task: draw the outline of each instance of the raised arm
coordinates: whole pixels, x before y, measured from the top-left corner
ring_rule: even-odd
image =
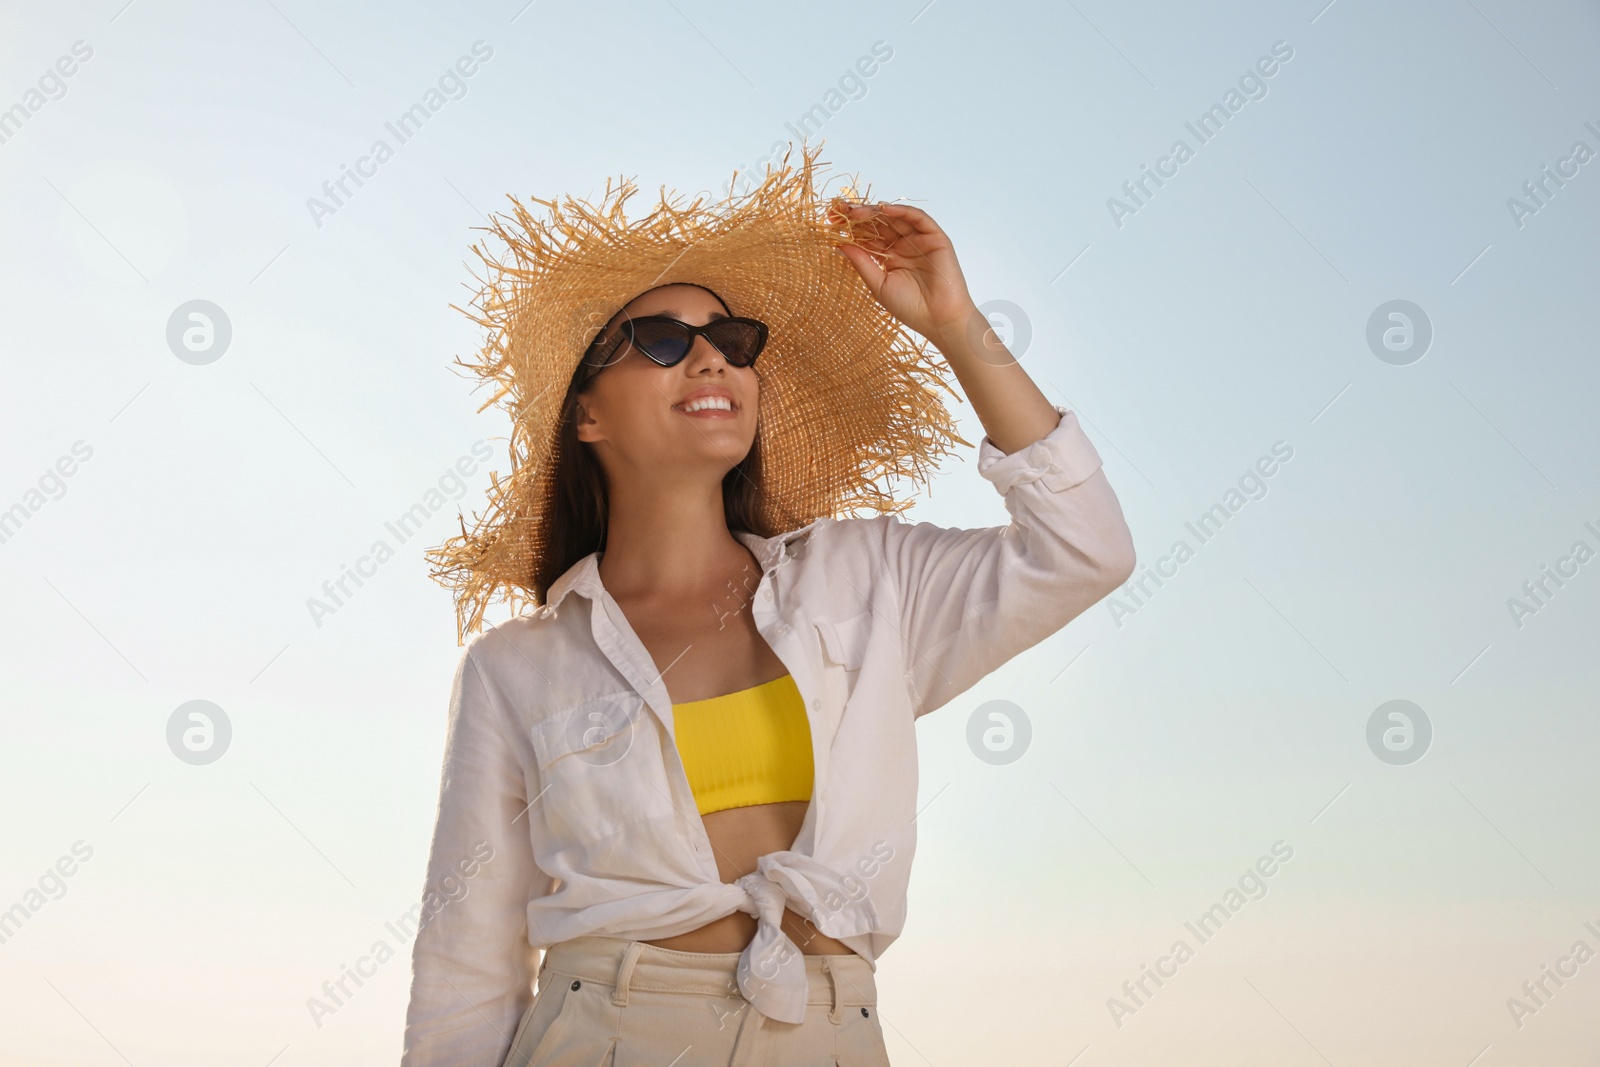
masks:
[[[949,238],[925,211],[903,204],[858,205],[838,200],[832,209],[851,236],[839,248],[857,269],[875,298],[895,317],[933,342],[949,363],[985,429],[978,460],[978,471],[1003,494],[1011,520],[1007,526],[955,530],[890,518],[882,522],[884,559],[900,598],[901,632],[917,716],[935,709],[1020,652],[1052,634],[1125,581],[1135,567],[1134,548],[1120,505],[1101,468],[1101,459],[1071,411],[1051,403],[995,335],[972,300]]]
[[[474,655],[475,642],[462,655],[453,684],[437,817],[413,952],[413,975],[401,1067],[499,1067],[531,997],[536,954],[527,937],[527,904],[542,876],[533,859],[524,779],[514,751],[505,738],[502,717],[485,684]]]
[[[900,610],[899,626],[916,717],[937,709],[1016,655],[1052,635],[1123,582],[1134,567],[1133,545],[1119,505],[1102,469],[1100,458],[1069,409],[1056,407],[1057,426],[1042,439],[1006,456],[985,436],[979,445],[978,472],[1003,494],[1010,524],[978,529],[946,528],[925,522],[909,524],[895,516],[881,519],[885,569],[895,584]]]

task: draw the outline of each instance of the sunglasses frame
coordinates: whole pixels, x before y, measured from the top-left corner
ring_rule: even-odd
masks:
[[[584,362],[595,368],[593,374],[610,364],[612,358],[624,343],[633,345],[639,353],[662,367],[676,366],[688,357],[693,348],[695,339],[702,336],[733,366],[750,367],[764,350],[769,338],[769,328],[766,323],[756,319],[736,316],[717,318],[702,326],[695,326],[668,315],[650,315],[624,319],[619,325],[617,332],[598,361],[591,361],[586,357]],[[670,362],[664,362],[634,343],[634,324],[658,321],[672,323],[688,332],[689,343],[681,357]],[[733,363],[709,335],[709,331],[729,322],[754,326],[759,334],[755,353],[747,363]],[[601,344],[597,337],[591,346],[591,353]]]

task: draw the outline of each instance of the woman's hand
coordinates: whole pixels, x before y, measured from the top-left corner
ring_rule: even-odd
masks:
[[[872,295],[891,315],[948,353],[948,346],[970,342],[967,335],[981,315],[971,297],[949,238],[927,213],[913,206],[887,203],[861,204],[835,197],[828,214],[841,228],[840,250],[860,274]]]
[[[871,294],[892,316],[933,343],[951,367],[994,445],[1007,455],[1042,439],[1059,425],[1063,418],[1001,341],[972,300],[948,236],[923,210],[906,205],[886,204],[862,205],[834,198],[828,218],[842,229],[839,249],[862,276]]]

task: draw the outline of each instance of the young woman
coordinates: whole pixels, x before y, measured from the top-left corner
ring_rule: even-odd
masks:
[[[536,594],[543,606],[473,639],[456,674],[439,811],[415,952],[404,1067],[641,1064],[887,1064],[874,981],[877,959],[902,930],[917,813],[914,723],[1096,603],[1132,572],[1134,549],[1117,500],[1073,413],[1051,404],[982,322],[947,236],[925,212],[911,206],[815,200],[810,155],[722,214],[672,208],[635,225],[569,201],[555,228],[531,222],[486,304],[497,338],[479,371],[508,389],[526,450],[488,522],[438,556],[479,601],[489,581]],[[904,523],[870,490],[871,473],[905,472],[951,435],[947,414],[917,375],[933,358],[909,330],[933,343],[983,423],[978,470],[1003,496],[1010,524],[973,530]],[[839,504],[865,502],[888,514],[838,520]]]

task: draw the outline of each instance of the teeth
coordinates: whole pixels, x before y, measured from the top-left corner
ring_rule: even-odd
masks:
[[[712,396],[698,398],[680,406],[679,410],[688,413],[707,409],[732,410],[731,402],[725,397]]]

